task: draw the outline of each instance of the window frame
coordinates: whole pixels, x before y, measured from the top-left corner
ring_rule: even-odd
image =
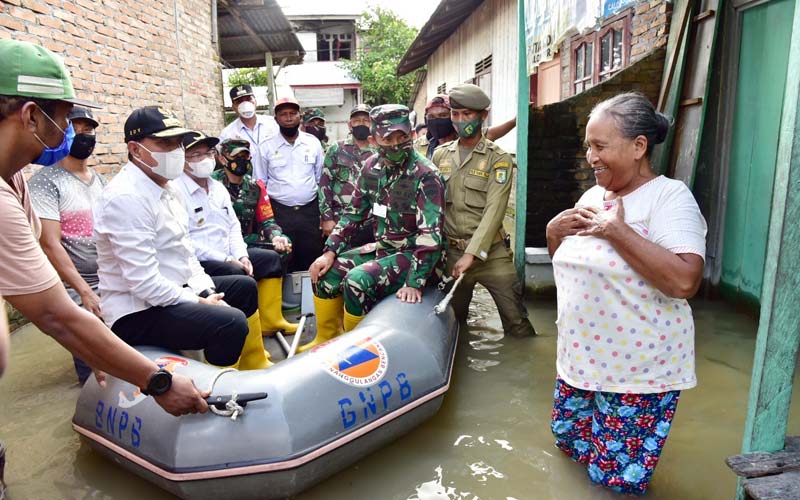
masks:
[[[600,29],[584,35],[577,35],[570,38],[569,46],[570,54],[570,95],[576,95],[581,92],[576,92],[576,85],[583,83],[583,92],[612,77],[619,72],[627,68],[630,63],[631,41],[631,28],[634,9],[629,8],[605,20],[601,25]],[[622,30],[622,63],[618,69],[601,72],[601,61],[602,53],[600,45],[603,38],[614,30]],[[592,59],[591,63],[592,73],[590,77],[577,78],[577,53],[584,44],[592,46]],[[608,74],[608,78],[601,78]]]

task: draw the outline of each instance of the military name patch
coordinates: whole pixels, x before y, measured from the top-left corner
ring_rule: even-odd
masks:
[[[496,168],[495,171],[495,179],[498,184],[504,184],[507,182],[508,178],[508,169],[506,168]]]
[[[489,177],[489,173],[478,169],[471,169],[468,171],[469,175],[473,175],[486,179],[490,178]]]

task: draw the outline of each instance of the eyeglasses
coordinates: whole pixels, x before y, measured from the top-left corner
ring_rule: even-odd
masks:
[[[209,152],[201,153],[195,153],[187,154],[186,156],[186,160],[189,161],[201,160],[207,158],[214,158],[214,152],[212,151],[207,151]]]

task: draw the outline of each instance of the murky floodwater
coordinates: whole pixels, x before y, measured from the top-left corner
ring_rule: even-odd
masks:
[[[582,467],[571,462],[554,447],[549,425],[554,379],[555,339],[555,301],[530,301],[529,308],[540,337],[532,339],[504,338],[486,292],[478,294],[469,331],[461,333],[451,388],[438,415],[406,436],[300,496],[303,500],[371,499],[424,500],[467,499],[501,500],[554,499],[608,499],[620,497],[591,485]],[[12,336],[12,366],[0,383],[0,437],[9,445],[6,480],[9,484],[9,500],[92,499],[166,499],[174,497],[111,464],[80,443],[70,424],[78,391],[68,353],[48,337],[29,327]],[[724,464],[724,458],[739,451],[745,413],[757,321],[724,304],[698,301],[694,304],[698,335],[697,340],[699,387],[683,393],[671,433],[647,497],[658,499],[725,499],[733,497],[735,479]],[[792,424],[789,431],[797,433],[800,425]]]

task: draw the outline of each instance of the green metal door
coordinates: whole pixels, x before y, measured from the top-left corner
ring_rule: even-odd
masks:
[[[727,295],[758,303],[761,293],[765,261],[779,131],[786,79],[795,0],[773,0],[742,11],[739,61],[732,135],[731,139],[722,263],[721,289]]]

